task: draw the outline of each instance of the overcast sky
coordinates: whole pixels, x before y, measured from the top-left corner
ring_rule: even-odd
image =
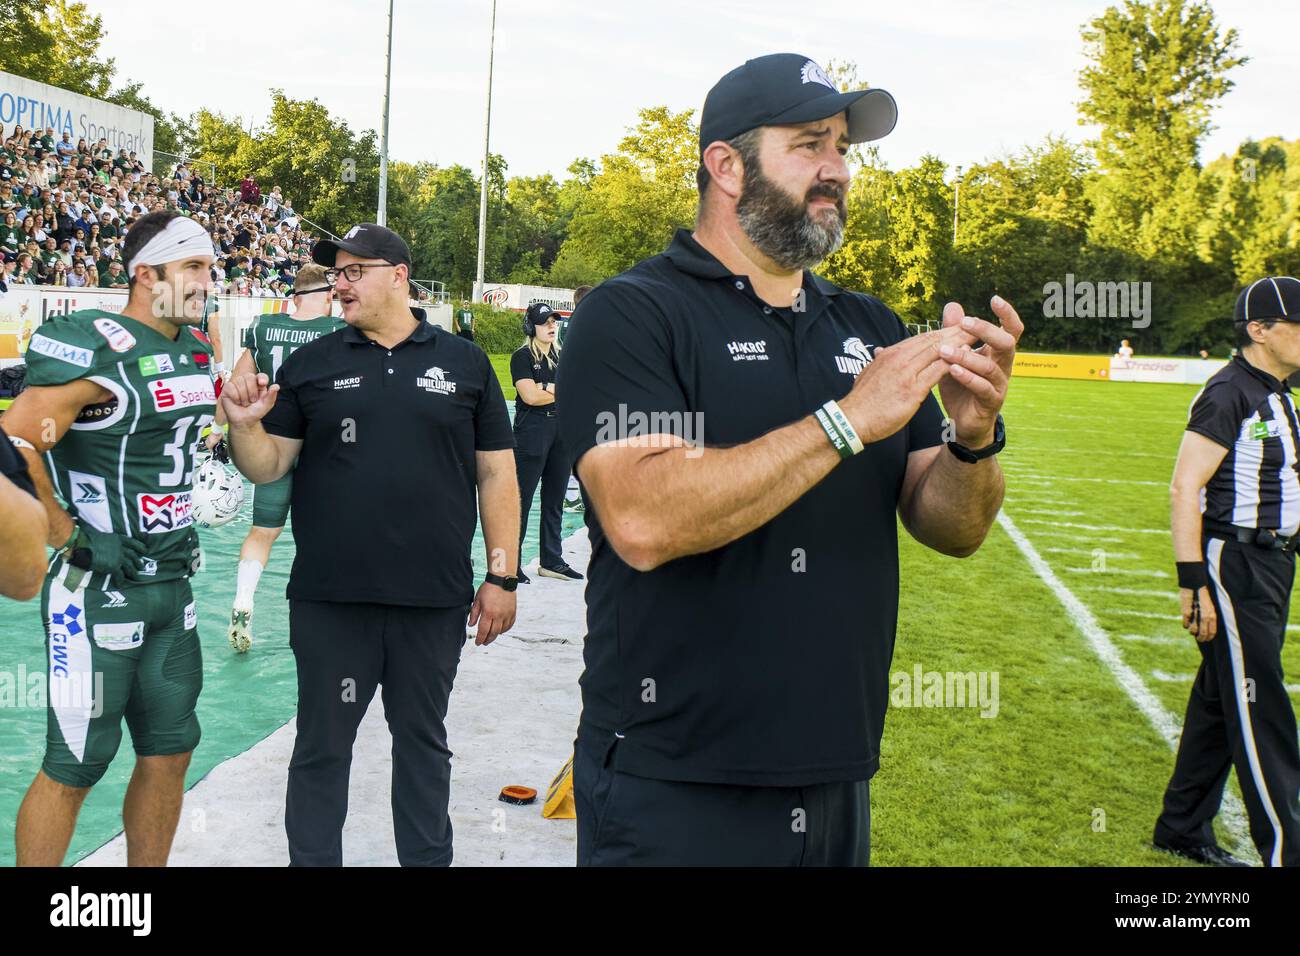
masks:
[[[747,0],[498,0],[491,147],[505,156],[511,174],[563,176],[577,156],[597,157],[614,149],[640,107],[663,104],[675,110],[699,109],[707,90],[721,75],[751,57],[773,52],[801,52],[823,63],[832,58],[856,62],[862,80],[893,92],[900,106],[899,126],[881,144],[883,158],[896,169],[931,151],[950,164],[969,164],[1010,152],[1056,132],[1082,141],[1090,131],[1077,125],[1078,73],[1083,61],[1079,27],[1110,5],[1102,0],[905,0],[901,3]],[[133,78],[159,107],[186,115],[202,107],[261,123],[269,110],[269,88],[278,87],[294,98],[316,98],[355,129],[379,128],[382,108],[387,0],[235,0],[179,12],[142,0],[86,0],[105,28],[104,54],[117,58],[118,84]],[[482,155],[491,0],[396,0],[389,157],[478,168]],[[1300,137],[1300,5],[1291,0],[1213,0],[1220,26],[1236,28],[1249,63],[1230,74],[1237,85],[1219,105],[1202,160],[1233,151],[1245,137]],[[209,26],[196,37],[192,22]]]

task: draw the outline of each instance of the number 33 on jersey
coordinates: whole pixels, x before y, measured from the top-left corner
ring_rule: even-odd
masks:
[[[88,309],[46,321],[31,338],[26,355],[28,385],[54,386],[85,378],[102,386],[113,396],[103,404],[86,407],[47,458],[56,492],[67,504],[70,512],[96,529],[134,537],[148,545],[146,568],[156,567],[155,581],[187,577],[191,562],[191,495],[196,447],[201,431],[213,418],[216,405],[210,342],[194,328],[182,328],[175,342],[130,317]]]

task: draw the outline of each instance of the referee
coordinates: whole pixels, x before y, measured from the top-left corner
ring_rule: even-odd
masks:
[[[1202,659],[1191,692],[1174,769],[1155,828],[1154,843],[1160,848],[1208,865],[1246,865],[1216,845],[1212,822],[1218,811],[1230,767],[1235,767],[1249,818],[1252,839],[1267,866],[1300,866],[1300,761],[1295,714],[1286,685],[1281,659],[1300,530],[1300,417],[1285,380],[1300,369],[1300,279],[1273,276],[1255,281],[1236,300],[1234,324],[1238,353],[1205,387],[1194,401],[1176,463],[1171,490],[1171,521],[1184,625],[1197,640]]]
[[[694,232],[679,230],[666,251],[599,285],[583,300],[560,366],[561,438],[576,460],[591,537],[581,714],[573,766],[579,865],[865,865],[870,857],[868,782],[878,767],[899,596],[897,519],[923,544],[948,555],[968,556],[982,544],[1003,498],[1003,478],[995,457],[1006,439],[1000,413],[1022,324],[1009,303],[993,300],[1003,327],[971,317],[949,302],[941,330],[910,338],[898,317],[875,297],[847,292],[807,271],[840,246],[845,224],[849,145],[884,137],[896,122],[894,99],[879,88],[840,94],[818,64],[802,55],[778,54],[751,60],[722,78],[706,98],[701,121],[698,218]],[[938,384],[950,425],[930,391]]]
[[[297,737],[289,770],[286,821],[291,865],[340,865],[352,748],[357,728],[379,684],[393,741],[392,804],[398,858],[402,865],[447,865],[452,859],[452,833],[447,811],[451,760],[443,724],[467,626],[477,625],[477,644],[488,644],[514,624],[519,509],[511,428],[503,395],[487,355],[474,345],[426,322],[422,310],[407,308],[410,249],[396,233],[375,224],[360,224],[338,241],[317,242],[312,259],[325,267],[348,326],[307,343],[285,360],[272,386],[264,374],[236,376],[223,392],[233,458],[242,472],[258,485],[280,478],[297,458],[291,502],[296,554],[289,582],[290,640],[298,671]],[[476,593],[472,587],[471,542],[477,521],[477,494],[491,571]]]

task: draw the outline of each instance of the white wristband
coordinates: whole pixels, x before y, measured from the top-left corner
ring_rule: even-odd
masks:
[[[863,443],[845,414],[835,400],[825,402],[821,409],[828,415],[832,423],[848,443],[854,454],[861,453],[864,449]]]
[[[36,452],[37,450],[33,444],[20,437],[12,435],[7,435],[8,439],[15,447],[28,449]]]

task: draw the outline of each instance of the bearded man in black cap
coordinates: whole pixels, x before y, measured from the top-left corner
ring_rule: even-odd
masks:
[[[447,865],[453,854],[448,809],[450,762],[444,723],[467,623],[477,627],[476,644],[488,644],[514,624],[519,515],[512,432],[503,395],[488,357],[480,348],[427,322],[422,310],[408,307],[409,247],[396,233],[376,224],[360,224],[338,241],[320,241],[312,252],[341,304],[347,327],[304,344],[285,359],[272,385],[264,373],[232,377],[222,394],[233,461],[256,484],[279,479],[296,460],[291,506],[296,555],[288,587],[290,639],[298,670],[297,738],[289,770],[286,822],[291,865],[340,865],[352,746],[358,726],[379,684],[393,741],[392,802],[398,859],[404,865]],[[480,510],[489,571],[475,593],[469,550]]]
[[[866,865],[869,854],[869,780],[878,767],[898,604],[897,517],[918,541],[947,555],[967,556],[979,548],[1001,504],[1004,481],[995,457],[1006,439],[1000,415],[1022,324],[1008,302],[992,300],[1000,327],[947,304],[939,331],[910,338],[899,318],[874,296],[846,292],[808,271],[839,246],[845,225],[849,146],[887,135],[897,119],[893,97],[878,88],[841,93],[814,60],[790,53],[753,59],[720,79],[706,99],[701,121],[698,218],[695,231],[680,230],[666,252],[598,285],[584,300],[567,339],[559,378],[561,438],[577,464],[591,537],[583,705],[573,766],[579,864]],[[949,421],[930,392],[938,385]]]
[[[1202,659],[1190,696],[1174,770],[1155,829],[1155,846],[1206,865],[1246,865],[1218,846],[1213,828],[1230,768],[1235,767],[1249,819],[1251,836],[1265,866],[1300,866],[1300,744],[1282,660],[1300,531],[1300,420],[1286,380],[1300,370],[1300,279],[1282,276],[1259,279],[1242,292],[1236,303],[1234,325],[1238,354],[1209,380],[1193,403],[1177,459],[1171,490],[1171,523],[1184,626],[1196,640]]]

